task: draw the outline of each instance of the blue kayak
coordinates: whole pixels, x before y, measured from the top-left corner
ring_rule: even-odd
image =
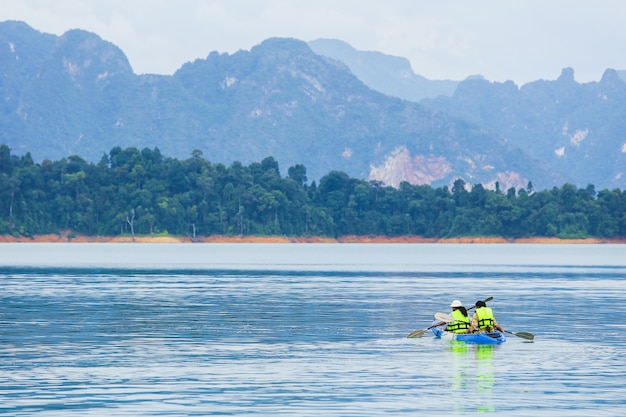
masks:
[[[447,340],[463,342],[470,344],[500,344],[506,341],[505,335],[501,332],[497,331],[485,333],[457,334],[459,333],[448,332],[444,330],[445,325],[439,327],[435,327],[431,330],[434,333],[435,337]]]

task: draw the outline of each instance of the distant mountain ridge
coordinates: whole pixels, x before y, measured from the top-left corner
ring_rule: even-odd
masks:
[[[460,81],[446,80],[430,80],[420,75],[414,73],[408,60],[404,58],[392,56],[373,51],[358,51],[347,43],[336,39],[317,39],[307,43],[315,53],[335,59],[346,64],[356,76],[371,88],[384,94],[408,100],[417,102],[425,98],[435,98],[441,95],[451,96]]]
[[[284,169],[295,164],[306,165],[309,180],[316,180],[333,170],[343,171],[354,177],[375,180],[396,186],[405,180],[415,184],[450,185],[458,178],[490,187],[525,187],[530,180],[537,189],[557,186],[574,179],[568,165],[560,165],[527,147],[531,142],[516,141],[498,131],[495,119],[487,118],[494,126],[487,129],[482,118],[461,116],[463,109],[472,109],[481,91],[489,91],[489,81],[467,80],[460,83],[452,96],[426,100],[419,104],[374,91],[355,76],[345,63],[316,53],[303,41],[279,38],[269,39],[247,51],[240,51],[231,55],[214,52],[205,58],[186,63],[173,76],[135,75],[121,49],[89,32],[74,29],[59,37],[38,32],[23,22],[1,22],[0,27],[0,61],[3,73],[0,83],[0,143],[5,143],[17,154],[31,153],[35,160],[58,159],[75,154],[92,161],[101,160],[114,147],[159,148],[164,155],[185,159],[199,149],[207,160],[229,164],[238,161],[248,164],[272,155]],[[609,178],[590,171],[587,182],[603,188],[608,183],[594,180]],[[617,158],[600,168],[611,171],[622,162]],[[460,97],[468,101],[467,105],[458,105]],[[521,118],[528,108],[520,105]],[[545,98],[551,100],[551,92],[546,89]],[[536,111],[542,103],[532,103]],[[494,110],[484,108],[487,115]]]
[[[339,40],[316,40],[309,43],[313,50],[343,62],[370,87],[389,95],[415,101],[484,127],[498,134],[533,158],[547,163],[571,182],[580,186],[591,183],[609,188],[616,187],[623,188],[626,183],[626,141],[622,136],[626,97],[623,93],[626,71],[606,70],[600,82],[580,84],[575,81],[573,68],[565,68],[556,81],[539,80],[519,87],[512,82],[494,83],[478,76],[445,85],[449,90],[437,90],[435,82],[413,74],[408,61],[375,52],[358,51]]]
[[[497,83],[481,80],[467,80],[460,83],[452,97],[439,97],[435,99],[423,100],[422,104],[480,125],[496,133],[534,159],[545,161],[556,171],[564,173],[569,182],[582,186],[592,184],[611,189],[617,187],[623,189],[626,183],[626,82],[612,69],[607,69],[600,81],[580,84],[575,81],[573,68],[565,68],[558,79],[553,81],[541,80],[526,84],[519,88],[513,82]]]

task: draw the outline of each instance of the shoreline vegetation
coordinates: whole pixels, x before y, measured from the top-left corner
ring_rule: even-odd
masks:
[[[497,237],[479,237],[427,238],[416,236],[399,236],[395,237],[379,236],[362,236],[348,235],[335,238],[323,237],[248,236],[230,236],[218,235],[195,238],[187,236],[94,236],[78,235],[71,233],[37,235],[33,237],[5,235],[0,235],[0,243],[153,243],[338,243],[416,243],[471,244],[626,244],[626,239],[605,239],[601,238],[567,239],[552,237],[509,238]]]
[[[158,149],[114,148],[95,165],[75,155],[54,162],[48,160],[36,165],[29,153],[20,158],[13,156],[7,146],[0,144],[0,236],[27,236],[26,240],[69,241],[137,241],[166,241],[363,242],[518,242],[520,236],[558,238],[573,242],[577,239],[626,239],[626,193],[618,189],[597,191],[591,184],[584,188],[566,183],[560,188],[535,190],[530,180],[526,187],[502,189],[497,181],[492,189],[457,178],[451,186],[433,187],[402,182],[397,189],[380,182],[354,178],[341,171],[332,171],[317,181],[309,183],[304,165],[290,166],[286,177],[281,176],[278,163],[272,156],[245,166],[237,161],[229,166],[204,159],[200,150],[195,150],[190,159],[180,160],[163,156]]]

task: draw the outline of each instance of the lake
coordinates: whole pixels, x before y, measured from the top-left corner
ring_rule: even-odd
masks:
[[[216,415],[293,416],[466,415],[496,413],[508,416],[626,416],[626,245],[440,244],[263,244],[13,243],[0,246],[0,414],[16,416],[137,416]],[[490,296],[495,298],[489,304],[504,329],[534,333],[534,343],[508,333],[506,342],[498,346],[473,346],[440,340],[427,333],[419,339],[406,339],[407,333],[430,326],[435,312],[449,312],[450,301],[460,298],[466,306]]]

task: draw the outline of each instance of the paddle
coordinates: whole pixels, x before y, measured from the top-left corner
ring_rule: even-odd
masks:
[[[494,297],[489,297],[482,301],[486,303],[492,300],[493,300]],[[474,307],[476,306],[473,306],[471,307],[466,310],[470,311],[476,308]]]
[[[424,329],[414,331],[409,334],[406,338],[417,338],[421,337],[429,330],[437,326],[439,323]],[[436,320],[439,320],[439,322],[444,322],[448,323],[454,321],[454,318],[450,315],[445,313],[441,313],[437,312],[434,316]],[[505,332],[524,339],[532,341],[534,340],[534,334],[527,332],[519,332],[505,331]],[[495,297],[489,297],[482,301],[486,303],[492,300]],[[475,306],[468,308],[468,312],[476,307]]]
[[[429,326],[428,328],[423,329],[414,331],[407,335],[407,338],[417,338],[421,337],[429,330],[439,325],[439,323],[437,323],[437,324]],[[455,321],[453,317],[447,314],[443,313],[436,313],[434,316],[436,320],[442,321],[445,322],[450,322]]]
[[[505,331],[505,333],[513,334],[514,335],[521,338],[532,341],[534,340],[534,334],[527,332],[519,332]],[[493,300],[493,297],[489,297],[484,300],[485,304],[489,301]],[[474,309],[475,307],[476,306],[469,308],[468,311]]]
[[[419,338],[423,336],[427,331],[437,326],[438,325],[433,325],[424,329],[418,330],[412,332],[407,335],[407,338]],[[455,320],[451,316],[444,313],[435,313],[435,319],[446,322],[451,322]],[[489,297],[484,300],[485,303],[493,300],[493,297]],[[476,307],[472,307],[467,310],[470,311]],[[440,317],[437,316],[440,315]]]
[[[407,338],[419,338],[423,336],[427,331],[437,326],[438,325],[433,325],[424,329],[418,330],[412,332],[407,335]],[[450,315],[443,313],[435,313],[435,319],[440,321],[447,322],[452,322],[455,320]],[[484,300],[485,303],[493,300],[493,297],[489,297]],[[467,310],[470,311],[476,307],[472,307]]]
[[[513,334],[514,335],[521,338],[532,341],[533,339],[534,341],[534,334],[527,332],[514,332],[506,330],[505,329],[505,333]]]
[[[436,320],[447,323],[454,322],[455,320],[453,316],[449,314],[437,312],[434,316]]]
[[[534,334],[527,332],[519,332],[505,331],[505,333],[508,333],[527,340],[533,341],[534,339]],[[483,301],[486,303],[492,300],[493,298],[494,297],[489,297]],[[475,308],[475,306],[468,309],[468,311]]]
[[[407,335],[407,338],[419,338],[423,336],[427,331],[437,326],[435,324],[424,329],[418,330],[412,332]]]

